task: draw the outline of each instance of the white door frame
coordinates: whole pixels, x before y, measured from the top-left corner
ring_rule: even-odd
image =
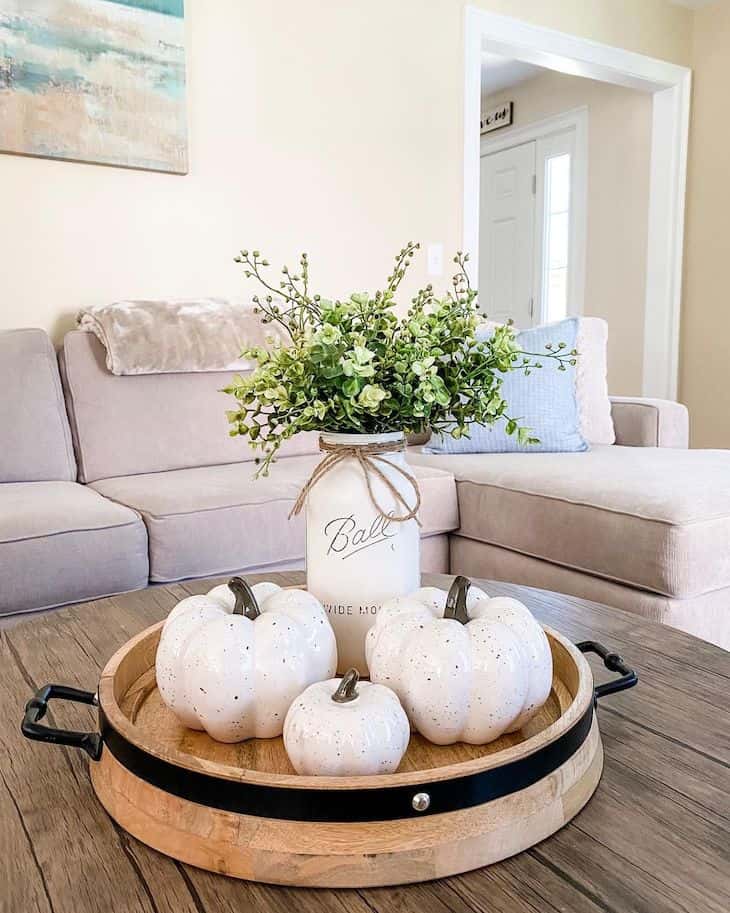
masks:
[[[571,197],[570,232],[570,281],[571,287],[569,315],[580,315],[583,311],[585,284],[587,206],[588,120],[588,106],[581,106],[530,123],[523,126],[484,134],[480,139],[480,157],[507,149],[528,142],[541,140],[550,135],[573,130],[575,139],[575,155],[571,164],[571,189],[575,194]],[[539,283],[535,274],[534,287],[536,300]],[[538,261],[542,264],[542,250],[536,252]],[[541,209],[537,200],[536,220]],[[474,249],[478,258],[478,244]]]
[[[471,254],[472,277],[478,276],[479,200],[481,84],[481,57],[484,50],[568,74],[582,76],[647,92],[653,95],[651,166],[649,203],[642,395],[677,399],[684,220],[691,77],[690,69],[617,48],[469,6],[465,7],[464,100],[463,249]]]

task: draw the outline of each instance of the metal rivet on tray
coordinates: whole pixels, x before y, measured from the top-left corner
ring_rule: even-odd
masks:
[[[424,792],[421,792],[414,795],[412,801],[412,806],[415,811],[420,812],[426,811],[430,805],[430,797],[428,793]]]

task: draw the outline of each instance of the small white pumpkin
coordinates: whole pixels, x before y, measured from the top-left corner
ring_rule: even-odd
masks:
[[[523,726],[548,699],[552,682],[552,657],[546,634],[525,606],[513,598],[490,597],[463,577],[457,577],[449,593],[432,587],[422,588],[411,595],[384,602],[366,639],[366,652],[371,681],[387,685],[398,695],[414,729],[436,744],[449,744],[459,741],[482,745]]]
[[[293,702],[287,715],[283,733],[285,748],[296,773],[307,775],[351,776],[390,773],[396,770],[408,746],[410,731],[408,719],[394,692],[382,685],[359,681],[358,672],[353,667],[342,678],[313,684]]]
[[[304,590],[285,590],[268,581],[250,586],[238,576],[225,585],[215,587],[207,595],[187,597],[172,610],[163,627],[156,657],[156,681],[163,700],[185,726],[204,731],[220,742],[237,742],[251,737],[268,738],[280,735],[290,703],[310,684],[333,676],[337,658],[334,634],[321,603]]]

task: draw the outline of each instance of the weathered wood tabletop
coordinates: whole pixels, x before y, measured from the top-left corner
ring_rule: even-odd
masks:
[[[606,758],[603,778],[592,801],[569,825],[529,851],[494,866],[449,879],[407,887],[340,891],[285,888],[242,882],[194,869],[158,854],[119,829],[96,800],[88,775],[88,757],[78,750],[27,742],[18,731],[24,704],[39,686],[52,681],[94,690],[103,665],[117,648],[145,627],[163,618],[179,598],[208,590],[214,582],[203,581],[150,589],[53,612],[0,631],[0,910],[4,913],[216,913],[226,911],[349,913],[464,913],[472,910],[493,913],[664,913],[726,913],[730,908],[730,653],[678,632],[594,603],[503,584],[485,584],[491,594],[517,595],[543,620],[575,640],[596,639],[618,652],[640,673],[639,687],[601,700],[599,716]],[[90,729],[92,710],[59,702],[54,708],[52,724]],[[284,583],[301,582],[302,574],[267,575]],[[604,675],[591,658],[598,681]],[[445,577],[427,580],[443,586]]]

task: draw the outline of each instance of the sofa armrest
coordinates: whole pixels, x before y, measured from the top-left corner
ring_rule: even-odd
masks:
[[[611,413],[616,433],[616,444],[627,446],[676,448],[687,448],[689,443],[689,420],[687,408],[682,404],[668,400],[636,397],[611,397]]]

